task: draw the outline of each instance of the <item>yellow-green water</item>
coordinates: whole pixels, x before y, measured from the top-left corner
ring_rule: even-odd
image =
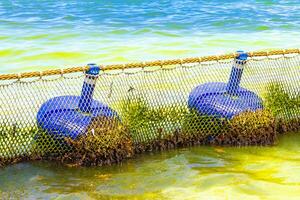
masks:
[[[0,171],[0,194],[4,197],[11,195],[17,198],[26,199],[141,199],[258,199],[298,199],[300,195],[300,134],[290,134],[280,138],[278,145],[270,147],[244,147],[240,148],[222,147],[211,147],[201,146],[181,149],[164,152],[139,155],[135,158],[126,161],[120,165],[116,165],[104,167],[80,168],[68,168],[49,162],[43,162],[23,163],[8,167]]]
[[[294,0],[283,1],[279,0],[248,0],[244,1],[234,0],[214,0],[210,1],[202,0],[132,0],[116,1],[92,0],[80,1],[72,0],[66,1],[52,0],[44,1],[16,0],[0,0],[0,73],[15,73],[81,65],[93,62],[100,64],[140,61],[156,59],[165,59],[225,53],[241,50],[250,51],[260,49],[285,48],[298,48],[300,44],[299,23],[299,2]]]

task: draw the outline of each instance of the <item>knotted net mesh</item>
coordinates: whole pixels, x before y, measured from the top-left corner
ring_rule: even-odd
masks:
[[[150,150],[149,144],[155,144],[161,147],[164,145],[174,147],[185,143],[200,144],[232,144],[239,145],[264,144],[263,140],[268,136],[267,132],[282,132],[290,130],[299,130],[300,104],[300,54],[289,54],[287,55],[250,57],[245,64],[239,87],[244,88],[244,97],[248,102],[246,106],[241,102],[243,108],[241,113],[229,118],[224,115],[215,115],[218,111],[227,109],[222,107],[228,101],[239,101],[240,96],[229,94],[225,91],[212,89],[214,87],[223,87],[213,84],[218,83],[227,84],[232,67],[235,61],[232,59],[195,63],[148,67],[119,70],[101,71],[97,80],[92,99],[100,103],[91,107],[100,107],[94,117],[91,113],[81,112],[75,104],[74,113],[69,116],[70,106],[77,103],[78,99],[73,100],[68,97],[80,98],[86,74],[82,72],[22,79],[0,81],[0,160],[36,156],[57,156],[74,150],[69,139],[73,141],[79,140],[83,142],[86,150],[87,140],[83,138],[89,134],[95,137],[97,131],[104,135],[113,132],[109,138],[104,138],[98,146],[116,145],[116,149],[121,148],[121,141],[127,141],[137,149],[146,144]],[[54,128],[45,130],[37,121],[37,115],[43,104],[53,98],[66,96],[65,102],[58,102],[68,106],[55,105],[47,115],[58,114],[46,119],[54,124],[62,118],[69,120],[73,123],[71,129],[77,133],[76,137],[70,137],[65,129]],[[208,89],[201,91],[201,98],[196,99],[194,103],[201,106],[196,109],[189,106],[189,97],[195,87],[208,83]],[[249,96],[255,94],[262,106],[255,110],[247,110],[247,105],[254,103]],[[103,114],[103,109],[111,109],[117,115]],[[110,124],[108,129],[102,128],[104,124]],[[76,129],[76,123],[84,124]],[[210,103],[200,102],[204,99]],[[100,149],[93,147],[96,152]],[[113,127],[116,131],[109,131]],[[128,133],[128,137],[121,136]],[[228,109],[241,109],[229,107]],[[271,141],[275,139],[274,134]],[[157,141],[168,141],[163,143]],[[77,119],[69,119],[73,117]]]

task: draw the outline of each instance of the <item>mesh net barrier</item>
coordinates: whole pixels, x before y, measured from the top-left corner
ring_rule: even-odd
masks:
[[[233,59],[184,64],[179,64],[117,70],[100,71],[99,75],[92,75],[88,78],[86,73],[81,72],[15,80],[1,80],[0,88],[0,165],[6,162],[13,162],[19,159],[47,158],[52,159],[59,158],[68,161],[79,160],[81,164],[87,164],[92,159],[94,164],[106,164],[112,162],[116,162],[137,152],[147,151],[199,144],[242,145],[267,145],[276,143],[276,134],[299,130],[300,122],[300,54],[286,54],[288,55],[262,56],[248,58],[246,63],[238,63]],[[243,69],[242,75],[232,71],[234,65],[242,65],[235,69]],[[231,74],[235,76],[229,88]]]

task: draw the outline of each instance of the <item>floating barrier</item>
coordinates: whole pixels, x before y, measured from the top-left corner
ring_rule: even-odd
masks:
[[[38,112],[37,116],[37,120],[38,126],[50,134],[56,135],[57,134],[63,134],[63,136],[72,138],[73,139],[86,132],[88,126],[92,123],[93,119],[102,116],[106,117],[117,118],[117,113],[102,103],[93,99],[93,95],[97,79],[100,71],[100,67],[95,64],[88,64],[89,68],[86,72],[86,75],[83,86],[81,96],[63,96],[55,97],[49,100],[42,105]]]
[[[190,109],[196,109],[199,114],[220,117],[224,117],[230,119],[240,113],[248,111],[255,111],[263,108],[262,100],[254,93],[243,88],[239,87],[240,82],[242,77],[243,68],[246,63],[248,55],[242,52],[238,52],[239,54],[235,60],[232,68],[228,84],[220,82],[211,83],[207,83],[197,86],[190,94],[188,102]]]
[[[16,74],[0,75],[0,166],[25,160],[40,159],[56,160],[72,165],[102,165],[120,162],[124,159],[145,151],[161,150],[185,146],[204,144],[209,145],[228,145],[232,146],[251,145],[275,145],[278,134],[300,130],[300,49],[291,49],[265,52],[236,53],[225,55],[136,63],[101,66],[101,70],[95,64],[81,67]]]

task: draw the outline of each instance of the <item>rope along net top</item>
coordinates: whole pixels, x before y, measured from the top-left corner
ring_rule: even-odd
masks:
[[[245,53],[241,52],[227,55],[127,64],[123,65],[110,65],[99,67],[95,65],[59,70],[18,74],[0,75],[0,164],[6,160],[29,158],[46,158],[62,156],[76,152],[80,152],[79,147],[88,151],[101,152],[102,159],[117,161],[119,157],[128,157],[135,152],[147,150],[168,148],[193,144],[253,145],[272,144],[276,138],[275,134],[289,130],[298,130],[299,126],[300,106],[300,60],[299,49]],[[89,158],[96,160],[95,155],[88,154]]]

